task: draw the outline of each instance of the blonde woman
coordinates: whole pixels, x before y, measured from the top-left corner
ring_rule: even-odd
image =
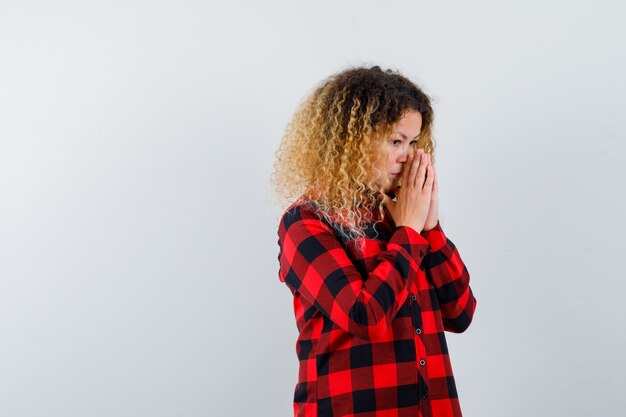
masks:
[[[438,185],[434,162],[432,133],[433,115],[430,99],[416,84],[397,72],[374,67],[349,68],[327,78],[301,103],[287,126],[278,150],[272,180],[277,192],[286,199],[286,207],[278,225],[279,279],[286,284],[293,296],[295,318],[299,333],[295,349],[300,365],[293,400],[294,415],[299,417],[386,416],[458,417],[462,416],[444,331],[462,333],[471,323],[477,303],[469,284],[469,273],[456,247],[444,233],[438,217]]]

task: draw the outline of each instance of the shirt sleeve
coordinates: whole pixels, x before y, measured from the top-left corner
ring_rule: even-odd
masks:
[[[470,278],[469,273],[454,243],[445,235],[439,221],[434,228],[420,233],[430,244],[430,250],[425,257],[422,262],[427,277],[434,287],[436,295],[440,305],[444,329],[456,333],[460,333],[466,330],[471,322],[477,305],[477,301],[470,286]]]
[[[428,241],[414,229],[408,226],[395,227],[385,249],[378,255],[376,266],[365,277],[357,270],[336,234],[330,226],[302,206],[297,206],[284,214],[279,226],[279,246],[280,280],[286,283],[294,294],[298,293],[344,330],[357,337],[368,340],[373,340],[381,337],[407,298],[410,286],[416,278],[420,263],[428,250]]]

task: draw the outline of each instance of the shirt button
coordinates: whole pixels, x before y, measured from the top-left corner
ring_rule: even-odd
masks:
[[[426,399],[428,396],[428,394],[423,394],[422,397],[422,399]]]
[[[414,302],[417,298],[416,295],[412,295],[411,298]]]
[[[421,360],[420,361],[420,365],[422,365],[422,366],[426,364],[424,363],[426,363],[424,359],[423,359]]]
[[[421,329],[420,328],[416,328],[415,331],[417,334],[421,334]]]

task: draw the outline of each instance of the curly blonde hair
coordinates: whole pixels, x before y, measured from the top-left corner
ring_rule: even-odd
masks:
[[[432,136],[433,114],[430,97],[414,83],[395,70],[372,67],[351,67],[330,76],[324,80],[300,103],[285,129],[279,146],[275,153],[274,171],[270,179],[276,193],[282,198],[281,205],[285,208],[295,201],[313,204],[317,212],[331,224],[336,225],[345,239],[366,237],[365,227],[375,219],[374,210],[378,210],[380,221],[385,218],[384,201],[389,198],[374,180],[380,173],[378,166],[387,156],[382,145],[406,111],[412,110],[420,112],[422,117],[421,133],[413,148],[422,148],[430,154],[434,164],[434,141]]]

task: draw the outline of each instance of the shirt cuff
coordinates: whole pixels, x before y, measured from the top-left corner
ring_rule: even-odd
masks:
[[[401,225],[403,226],[394,226],[393,233],[388,243],[391,244],[397,244],[404,248],[414,259],[420,259],[424,257],[428,251],[430,247],[428,240],[417,232],[416,230],[409,226]]]
[[[429,246],[431,250],[438,250],[446,244],[446,237],[444,233],[439,220],[438,220],[437,224],[431,229],[427,231],[423,231],[419,234],[429,242],[430,246]]]

